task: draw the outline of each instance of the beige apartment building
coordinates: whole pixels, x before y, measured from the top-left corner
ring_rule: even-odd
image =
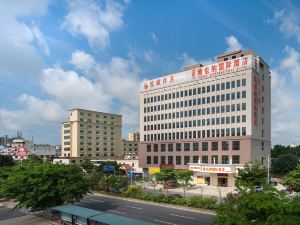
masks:
[[[140,133],[138,132],[131,132],[129,133],[128,134],[128,139],[129,141],[133,141],[137,142],[140,141]]]
[[[176,169],[190,169],[196,172],[194,180],[196,184],[202,184],[228,186],[234,186],[234,176],[245,163],[257,160],[266,165],[266,158],[270,154],[271,144],[271,115],[270,111],[271,97],[271,78],[269,67],[260,56],[251,50],[244,51],[240,50],[219,55],[216,63],[210,65],[196,65],[185,68],[180,72],[141,83],[140,100],[140,127],[141,139],[139,143],[139,161],[145,172],[157,170],[161,167],[170,166]]]
[[[122,142],[122,147],[123,155],[125,159],[138,159],[138,141],[132,141],[123,139]]]
[[[122,136],[122,116],[114,114],[100,112],[82,109],[71,109],[68,120],[61,125],[61,139],[62,141],[61,156],[66,157],[82,159],[82,158],[87,157],[92,159],[107,158],[116,159],[122,156],[121,140]]]

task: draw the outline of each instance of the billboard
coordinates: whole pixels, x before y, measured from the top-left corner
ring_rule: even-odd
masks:
[[[28,152],[28,151],[27,147],[17,147],[17,156],[19,157],[23,157],[27,156]]]

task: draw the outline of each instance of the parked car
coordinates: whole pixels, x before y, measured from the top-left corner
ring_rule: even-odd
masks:
[[[254,186],[254,191],[257,192],[262,192],[263,188],[260,186]]]

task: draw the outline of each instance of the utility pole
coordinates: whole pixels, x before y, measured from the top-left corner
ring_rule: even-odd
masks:
[[[269,189],[270,177],[270,155],[268,155],[267,158],[267,189]]]

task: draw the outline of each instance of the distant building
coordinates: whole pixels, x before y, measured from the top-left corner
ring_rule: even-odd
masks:
[[[56,146],[52,146],[45,144],[44,145],[40,144],[36,144],[32,146],[28,149],[28,154],[31,155],[35,155],[45,160],[48,159],[52,159],[57,156],[58,156],[58,152],[56,148]]]
[[[136,141],[136,142],[140,141],[140,133],[138,132],[131,132],[129,133],[128,134],[128,140],[131,141]]]
[[[122,142],[122,148],[124,159],[138,159],[138,142],[136,141],[131,141],[123,139]]]
[[[82,109],[71,109],[68,120],[62,123],[61,130],[61,157],[82,158],[87,157],[91,159],[110,158],[119,158],[123,155],[121,147],[122,127],[122,115],[100,112]],[[75,163],[78,159],[72,159]]]

